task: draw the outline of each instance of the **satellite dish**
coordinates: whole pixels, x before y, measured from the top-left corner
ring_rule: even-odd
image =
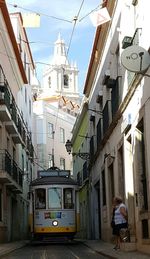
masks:
[[[137,45],[133,45],[131,46],[126,48],[122,53],[121,58],[121,62],[124,67],[128,70],[132,72],[138,73],[139,72],[143,72],[149,67],[150,63],[150,56],[148,52],[143,48]]]

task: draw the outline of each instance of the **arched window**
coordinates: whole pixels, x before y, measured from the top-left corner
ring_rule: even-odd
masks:
[[[69,77],[66,73],[64,76],[64,87],[68,87],[69,83]]]
[[[51,77],[49,75],[48,80],[48,87],[51,88]]]

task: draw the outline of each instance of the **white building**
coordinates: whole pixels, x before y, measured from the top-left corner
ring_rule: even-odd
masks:
[[[71,100],[77,103],[79,103],[78,80],[78,69],[76,63],[72,64],[69,63],[67,55],[66,46],[64,41],[59,34],[54,46],[54,52],[52,60],[51,60],[49,65],[45,68],[43,75],[43,82],[42,87],[45,93],[49,96],[49,94],[52,95],[58,95],[65,96]]]
[[[31,129],[32,131],[32,108],[31,83],[33,83],[34,73],[34,65],[28,44],[26,44],[27,40],[26,34],[22,26],[21,14],[12,15],[14,30],[13,29],[8,11],[4,0],[0,5],[1,12],[0,15],[0,25],[1,29],[0,40],[0,109],[0,144],[1,148],[0,153],[0,242],[6,242],[14,240],[23,239],[27,238],[28,232],[28,209],[29,205],[28,198],[29,185],[33,172],[33,162],[34,158]]]
[[[73,126],[79,109],[80,99],[78,91],[78,70],[76,65],[70,65],[67,58],[66,47],[64,42],[59,35],[54,47],[54,53],[53,58],[49,66],[45,68],[43,75],[43,83],[41,88],[42,90],[40,94],[38,94],[38,88],[37,91],[37,95],[36,100],[34,103],[34,109],[36,125],[37,147],[37,164],[39,165],[39,169],[47,169],[53,166],[63,169],[72,170],[72,161],[71,156],[69,156],[66,150],[65,145],[67,139],[71,139],[72,131]]]

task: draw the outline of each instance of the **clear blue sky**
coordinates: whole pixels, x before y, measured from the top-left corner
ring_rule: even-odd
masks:
[[[41,0],[43,1],[35,0],[18,0],[14,1],[8,0],[6,2],[8,7],[11,12],[29,13],[28,9],[32,12],[43,14],[41,18],[40,28],[26,28],[27,33],[29,42],[32,41],[36,42],[30,44],[30,45],[34,61],[44,63],[49,63],[53,54],[54,43],[57,39],[59,32],[60,32],[63,39],[64,39],[67,46],[70,46],[68,54],[68,58],[71,63],[71,61],[76,62],[79,70],[79,92],[82,94],[91,52],[95,34],[96,28],[92,24],[88,14],[98,6],[101,2],[101,0],[73,0],[75,1],[67,0]],[[37,72],[37,76],[40,82],[44,65],[36,63]],[[72,21],[74,17],[79,14],[78,20],[75,27],[74,32],[73,31],[74,22],[68,22],[50,17],[51,16],[58,18],[67,20]],[[15,8],[11,5],[16,5],[19,7]],[[69,44],[71,40],[71,44]]]

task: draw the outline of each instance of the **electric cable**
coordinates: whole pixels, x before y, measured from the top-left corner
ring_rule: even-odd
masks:
[[[79,23],[80,22],[92,13],[102,8],[100,7],[103,6],[107,0],[106,0],[104,1],[95,8],[93,9],[82,17],[82,18],[79,19]]]
[[[45,16],[49,18],[53,18],[59,20],[71,23],[74,22],[70,38],[68,50],[67,49],[66,62],[67,60],[67,59],[70,49],[74,33],[77,22],[79,18],[79,15],[83,5],[84,1],[85,0],[83,0],[80,6],[79,11],[78,10],[77,16],[74,17],[73,21],[68,20],[59,18],[54,16],[49,15],[37,12],[31,10],[20,6],[14,4],[14,5],[9,3],[9,5],[12,5],[13,7],[29,11],[31,11],[40,15],[41,15]],[[86,17],[92,12],[96,10],[99,6],[97,7],[88,14],[81,18],[79,21],[81,21]],[[58,116],[57,114],[55,125],[55,130],[57,126],[57,120]],[[37,62],[36,63],[49,65],[51,64],[48,64],[40,62]],[[59,110],[59,105],[58,107],[58,112]],[[62,95],[62,90],[61,93]],[[65,72],[65,69],[64,70]]]
[[[33,10],[20,6],[16,4],[6,3],[9,5],[14,7],[15,8],[21,9],[27,11],[35,13],[39,15],[44,16],[48,18],[52,18],[57,20],[64,21],[69,23],[73,23],[71,22],[73,21],[65,19],[53,16],[42,13],[37,11]]]
[[[67,54],[67,58],[68,56],[68,55],[70,48],[72,40],[76,25],[78,18],[82,8],[84,1],[85,0],[83,0],[80,6],[79,10],[77,14],[78,15],[74,17],[74,24],[71,35],[68,47]]]

